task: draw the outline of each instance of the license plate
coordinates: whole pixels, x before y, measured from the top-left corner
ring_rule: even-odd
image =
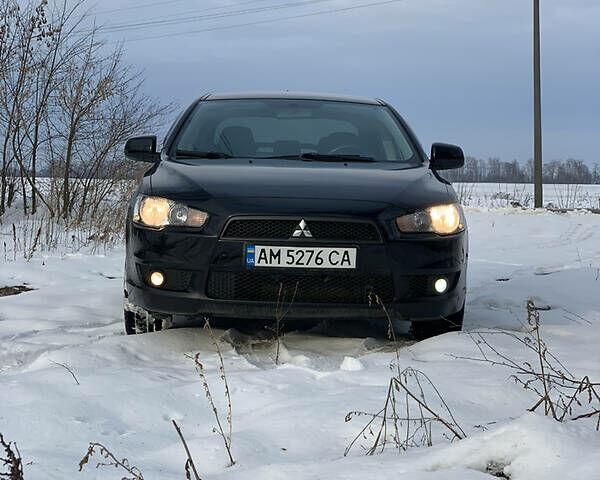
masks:
[[[245,264],[250,267],[307,268],[338,269],[356,269],[357,248],[319,247],[272,246],[250,245],[246,245]]]

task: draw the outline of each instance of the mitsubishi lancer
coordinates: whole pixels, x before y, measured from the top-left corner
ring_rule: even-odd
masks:
[[[133,137],[125,143],[126,159],[151,163],[130,203],[126,228],[126,257],[124,291],[124,322],[127,335],[168,329],[176,316],[271,321],[283,305],[286,320],[336,319],[342,321],[377,321],[410,322],[412,334],[419,338],[461,329],[464,313],[468,251],[467,225],[455,191],[439,172],[463,166],[464,158],[461,148],[443,143],[433,143],[429,157],[406,122],[397,111],[383,100],[343,96],[288,93],[213,94],[202,96],[181,113],[168,132],[159,151],[156,136]]]

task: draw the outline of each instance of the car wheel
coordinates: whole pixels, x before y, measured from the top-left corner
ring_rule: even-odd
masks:
[[[410,331],[412,336],[417,340],[421,340],[446,333],[457,331],[461,331],[463,323],[464,313],[464,306],[460,311],[441,319],[434,320],[418,321],[412,322]]]
[[[126,298],[124,300],[124,321],[125,331],[127,335],[140,334],[165,330],[171,327],[172,323],[172,317],[171,315],[148,311],[138,306],[133,304]]]

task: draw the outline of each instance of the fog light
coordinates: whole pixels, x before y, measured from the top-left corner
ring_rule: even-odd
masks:
[[[448,281],[444,278],[440,278],[436,280],[434,284],[434,288],[437,293],[442,294],[447,290],[448,286]]]
[[[164,276],[161,272],[155,271],[151,273],[150,278],[150,282],[153,286],[158,287],[162,286],[163,285],[165,280]]]

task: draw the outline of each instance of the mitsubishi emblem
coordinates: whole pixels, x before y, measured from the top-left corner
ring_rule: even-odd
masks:
[[[301,237],[307,237],[312,238],[312,234],[308,228],[308,226],[304,219],[301,219],[301,220],[293,233],[292,237],[296,238]]]

